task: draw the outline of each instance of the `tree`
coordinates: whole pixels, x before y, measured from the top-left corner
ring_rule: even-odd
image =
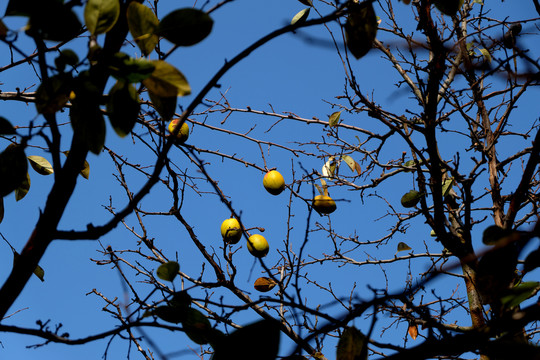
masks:
[[[24,122],[11,113],[1,120],[3,151],[0,155],[2,214],[10,214],[17,205],[6,198],[24,199],[46,176],[54,177],[45,202],[31,205],[41,210],[26,244],[19,249],[11,235],[1,234],[15,256],[13,267],[0,288],[1,332],[41,337],[44,342],[73,345],[108,339],[105,358],[113,341],[126,341],[141,358],[171,358],[170,350],[193,349],[200,358],[271,359],[302,354],[314,358],[512,358],[516,352],[535,359],[540,355],[534,343],[539,310],[534,298],[540,287],[533,274],[539,263],[537,204],[539,147],[538,116],[526,104],[536,98],[540,66],[531,44],[538,33],[536,13],[524,12],[519,18],[497,13],[500,2],[462,1],[299,1],[308,7],[289,17],[293,20],[240,50],[213,74],[203,68],[208,83],[194,87],[172,61],[176,53],[203,47],[218,23],[214,17],[232,5],[233,1],[207,2],[200,7],[160,10],[167,2],[140,3],[136,1],[9,1],[6,16],[22,16],[29,22],[23,35],[0,26],[0,38],[12,55],[0,68],[6,74],[29,65],[35,70],[36,90],[10,79],[11,90],[0,93],[1,100],[34,104]],[[236,105],[226,90],[229,72],[285,34],[330,49],[340,61],[345,81],[342,94],[327,102],[328,118],[302,116],[291,110]],[[34,274],[47,284],[48,267],[39,260],[53,246],[78,246],[82,240],[92,240],[100,256],[84,255],[121,278],[122,289],[96,288],[88,292],[101,302],[91,311],[104,312],[114,320],[107,330],[87,328],[84,335],[73,339],[56,320],[39,320],[31,328],[18,321],[18,311],[33,302],[20,294]],[[103,206],[108,215],[65,224],[79,188],[87,186],[110,198]],[[89,173],[101,166],[112,172],[119,190],[106,189]],[[278,166],[286,181],[284,191],[278,178],[268,194],[260,184],[264,174]],[[386,68],[394,71],[391,93]],[[228,179],[239,181],[250,178],[236,189]],[[540,14],[537,0],[526,5]],[[78,211],[87,212],[89,205],[76,203]],[[230,119],[250,119],[247,127]],[[260,234],[269,240],[269,255]],[[190,338],[177,345],[181,333]],[[194,92],[189,102],[178,100]],[[380,271],[365,270],[377,264]],[[257,191],[248,185],[257,181]]]

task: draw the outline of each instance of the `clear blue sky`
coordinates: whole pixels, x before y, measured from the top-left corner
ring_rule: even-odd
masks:
[[[207,97],[216,101],[222,91],[233,107],[295,113],[305,118],[327,119],[334,110],[328,103],[343,92],[345,78],[341,61],[332,47],[308,45],[296,35],[287,34],[258,50],[229,72],[220,82],[221,86]],[[33,277],[11,311],[12,319],[5,322],[35,328],[35,320],[51,320],[51,326],[60,322],[73,339],[108,330],[117,324],[100,308],[105,304],[96,295],[88,295],[94,288],[111,298],[117,296],[124,302],[124,294],[118,274],[108,266],[96,266],[90,259],[104,259],[98,251],[109,245],[116,249],[134,247],[136,240],[122,225],[99,241],[56,242],[49,248],[41,264],[45,271],[45,283]],[[168,60],[185,74],[195,94],[225,62],[254,41],[288,22],[304,5],[294,0],[238,0],[211,14],[215,22],[211,35],[197,46],[179,50]],[[203,153],[200,157],[209,163],[208,172],[216,178],[247,226],[262,226],[272,249],[265,262],[273,266],[287,234],[288,192],[274,198],[263,190],[262,172]],[[126,202],[125,193],[113,177],[114,166],[106,153],[88,156],[92,174],[88,181],[82,179],[61,223],[61,229],[84,229],[87,224],[101,225],[111,216],[104,208],[111,199],[114,207],[120,210]],[[331,225],[345,235],[358,235],[361,241],[375,240],[387,231],[393,221],[382,217],[386,211],[385,204],[376,197],[361,199],[358,193],[332,188],[332,196],[338,200],[338,211],[331,216]],[[26,198],[16,203],[12,195],[4,198],[6,213],[0,231],[16,249],[21,250],[30,235],[54,178],[32,174],[32,187]],[[79,346],[49,345],[33,350],[24,347],[41,342],[38,338],[0,333],[0,359],[99,359],[106,349],[107,340]],[[274,119],[252,115],[233,114],[223,126],[242,133],[256,127],[249,135],[293,147],[296,141],[320,141],[325,131],[322,127],[300,126],[287,119],[271,128]],[[373,88],[379,102],[393,110],[415,106],[406,92],[395,92],[396,73],[382,61],[378,53],[372,51],[367,57],[353,64],[364,91],[370,94]],[[217,249],[222,243],[219,233],[220,223],[231,214],[215,195],[198,195],[188,190],[183,213],[205,246]],[[182,270],[196,277],[202,261],[182,227],[171,218],[146,217],[149,234],[172,260],[177,252]],[[385,280],[379,267],[343,268],[326,264],[324,269],[311,268],[309,276],[325,285],[332,280],[339,295],[346,297],[355,281],[358,296],[370,297],[366,284],[380,286]],[[200,147],[221,151],[262,165],[259,147],[238,137],[209,131],[196,125],[187,143]],[[297,178],[306,170],[321,169],[323,162],[312,157],[295,157],[283,150],[263,147],[268,167],[277,167],[290,184],[294,171]],[[426,224],[414,223],[412,229],[378,248],[370,247],[369,254],[377,258],[393,258],[398,241],[405,241],[417,252],[425,252],[424,241],[432,242]],[[238,285],[256,298],[260,295],[252,290],[252,284],[262,271],[243,246],[235,256],[239,270]],[[119,139],[109,127],[106,145],[134,162],[150,165],[152,160],[147,151],[133,145],[129,138]],[[12,91],[37,83],[31,66],[24,65],[0,74],[0,91]],[[40,121],[32,104],[3,102],[0,113],[15,125],[27,125],[30,120]],[[292,206],[292,248],[297,252],[304,237],[307,209],[303,202],[295,200]],[[172,205],[170,193],[156,187],[142,203],[147,211],[166,212]],[[400,196],[414,186],[413,175],[401,177],[379,191],[397,202]],[[175,351],[195,345],[180,335],[158,331],[152,333],[153,339],[170,338],[163,352]],[[495,10],[516,19],[531,16],[532,2],[526,0],[521,8],[506,0]],[[312,233],[306,250],[317,255],[333,252],[330,240],[321,233]],[[406,264],[396,264],[389,269],[389,288],[398,289],[407,279]],[[310,304],[331,302],[332,298],[312,285],[304,285],[302,295]],[[2,240],[0,244],[0,282],[7,278],[12,262],[12,252]],[[126,342],[115,339],[108,352],[109,359],[124,358],[128,350]],[[343,122],[362,125],[372,119],[365,115],[343,114]],[[169,154],[179,167],[194,171],[180,151],[174,150]],[[160,17],[176,6],[188,6],[192,3],[161,0]],[[224,115],[217,113],[205,119],[199,116],[193,119],[219,127]],[[328,39],[328,33],[322,26],[301,31],[317,38]],[[13,30],[21,29],[25,22],[23,18],[5,18],[5,22]],[[412,17],[409,7],[396,2],[395,10],[402,17]],[[0,47],[0,67],[10,62],[7,48],[3,43]],[[310,220],[328,227],[328,219],[314,213]],[[406,329],[403,325],[388,335],[403,339]],[[27,149],[27,155],[48,156],[40,148]],[[519,107],[525,116],[534,108],[525,101]],[[256,318],[247,314],[234,320],[244,324]],[[135,216],[126,217],[126,225],[138,228]],[[312,188],[303,185],[300,193],[309,199]],[[369,324],[357,319],[355,325],[367,332]],[[21,42],[29,52],[28,38],[20,31]],[[179,105],[186,106],[194,95],[179,99]],[[359,259],[366,260],[366,254],[358,250],[352,254]],[[329,345],[324,354],[331,359],[335,354]],[[211,190],[205,183],[199,182],[201,192]],[[395,153],[401,153],[403,144],[395,143]],[[195,359],[194,353],[186,353],[180,358]],[[418,273],[425,269],[423,264],[412,268]],[[133,184],[141,183],[142,179],[134,175]],[[85,44],[84,39],[73,49],[81,49]],[[136,56],[136,48],[123,50]],[[68,122],[67,114],[60,114],[59,119]],[[132,348],[132,359],[141,357]],[[4,2],[0,7],[1,15],[6,10]],[[387,159],[399,157],[390,152]],[[384,13],[378,11],[378,15],[385,21]],[[342,172],[350,171],[343,165]]]

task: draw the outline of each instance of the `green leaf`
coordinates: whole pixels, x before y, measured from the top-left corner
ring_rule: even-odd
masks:
[[[301,3],[307,6],[313,6],[312,1],[313,0],[299,0]]]
[[[15,197],[16,201],[18,201],[24,198],[29,191],[31,183],[29,174],[27,172],[26,177],[26,179],[21,183],[17,189],[15,189]]]
[[[91,152],[98,155],[104,147],[106,134],[106,127],[104,118],[99,105],[91,102],[86,102],[80,99],[85,97],[77,95],[77,96],[70,110],[71,124],[76,134],[84,141]]]
[[[41,83],[36,92],[36,100],[35,105],[38,113],[45,114],[51,114],[61,110],[68,101],[71,90],[71,77],[64,74],[60,74],[50,77]]]
[[[173,66],[162,60],[156,60],[151,62],[156,66],[154,70],[149,78],[143,80],[143,84],[152,92],[156,95],[162,97],[183,96],[191,94],[191,89],[186,79],[182,73]]]
[[[416,163],[414,159],[413,160],[405,161],[407,162],[403,163],[403,166],[408,168],[408,169],[404,171],[409,172],[411,172],[416,170]],[[421,160],[418,160],[419,165],[423,164]]]
[[[120,14],[120,4],[119,0],[88,0],[84,10],[85,23],[89,31],[92,35],[96,35],[108,32],[116,23]]]
[[[159,23],[158,19],[151,9],[146,6],[135,1],[134,1],[129,4],[127,11],[127,21],[130,32],[136,43],[143,53],[144,55],[148,56],[155,48],[158,42],[159,38],[155,33],[158,27]]]
[[[435,7],[442,13],[449,16],[452,16],[456,14],[463,4],[464,0],[434,0]]]
[[[329,126],[331,127],[336,126],[338,125],[341,113],[341,111],[339,111],[331,114],[329,118]]]
[[[516,307],[536,293],[540,286],[540,282],[524,282],[519,284],[515,286],[509,290],[508,294],[501,297],[501,302],[504,307],[511,309]]]
[[[49,175],[53,173],[54,173],[54,171],[52,165],[44,158],[40,156],[32,155],[26,157],[29,161],[32,168],[38,173],[42,175]]]
[[[4,206],[3,197],[0,197],[0,224],[3,220],[4,216],[4,210],[5,212]]]
[[[110,89],[107,105],[107,112],[111,124],[115,131],[120,137],[124,137],[131,132],[136,122],[140,109],[139,97],[136,89],[131,84],[121,81],[117,81],[115,85]]]
[[[308,17],[310,12],[310,8],[307,8],[300,11],[295,15],[291,21],[291,25],[292,25],[299,23],[300,24],[306,21]]]
[[[155,63],[144,58],[133,58],[122,52],[118,52],[113,57],[110,63],[109,68],[112,76],[118,80],[120,80],[131,83],[140,82],[150,77],[155,70]]]
[[[174,44],[180,46],[190,46],[198,43],[209,35],[213,26],[213,21],[208,14],[200,10],[189,8],[184,8],[173,11],[164,17],[160,22],[157,29],[157,34],[163,37]]]
[[[280,323],[276,320],[271,320],[265,319],[236,330],[214,345],[215,352],[211,360],[228,360],[232,359],[243,360],[253,359],[262,360],[275,360],[279,350],[280,334]]]
[[[12,125],[6,118],[0,116],[0,135],[11,135],[16,134],[15,128]]]
[[[403,195],[401,199],[401,203],[403,207],[407,208],[411,208],[417,205],[421,198],[422,198],[423,194],[415,190],[410,190],[410,191]]]
[[[160,265],[157,270],[157,276],[161,279],[163,280],[172,282],[177,275],[179,270],[180,270],[180,265],[175,261],[170,261],[168,262]]]
[[[187,308],[185,313],[186,317],[182,322],[183,327],[186,334],[193,342],[200,345],[209,343],[211,341],[213,333],[211,324],[204,314],[197,310],[192,308]]]
[[[512,233],[512,230],[507,230],[500,227],[496,225],[492,225],[488,227],[483,231],[482,240],[482,242],[487,245],[496,245],[499,241]]]
[[[153,309],[151,313],[156,316],[165,321],[173,323],[179,323],[186,319],[186,308],[180,307],[167,306],[163,305]]]
[[[338,343],[337,348],[336,360],[367,360],[367,344],[366,337],[359,330],[354,327],[346,327],[343,332],[339,339]]]
[[[360,3],[350,2],[349,5],[349,14],[345,26],[346,43],[349,50],[357,60],[359,59],[368,53],[372,46],[374,40],[375,40],[378,27],[375,12],[371,1],[364,1]]]
[[[167,97],[162,97],[155,94],[149,90],[148,93],[153,105],[156,110],[161,116],[165,121],[169,121],[174,116],[176,109],[177,100],[177,96]]]
[[[4,197],[21,186],[21,185],[26,179],[28,167],[28,162],[22,145],[10,144],[0,155],[0,179],[2,180],[0,183],[0,197]]]
[[[407,244],[403,242],[399,242],[397,246],[397,252],[411,250],[413,249],[407,245]]]
[[[75,66],[78,64],[79,60],[78,56],[73,50],[69,49],[66,49],[61,51],[60,56],[56,57],[54,61],[58,71],[63,72],[65,68],[66,65]]]

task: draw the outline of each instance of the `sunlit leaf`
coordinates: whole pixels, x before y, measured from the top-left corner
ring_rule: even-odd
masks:
[[[16,132],[14,128],[10,122],[5,118],[0,116],[0,135],[11,135],[16,134]]]
[[[310,8],[307,8],[300,11],[295,15],[291,21],[291,25],[297,24],[298,23],[302,23],[306,21],[308,17],[310,12]]]
[[[354,327],[348,327],[344,329],[344,330],[338,341],[336,356],[336,360],[368,360],[367,351],[367,340],[365,336],[359,330]]]
[[[158,42],[159,38],[155,33],[158,27],[159,23],[158,19],[151,9],[146,6],[135,1],[132,1],[129,5],[127,11],[127,19],[129,30],[132,36],[144,55],[149,55],[155,48]]]
[[[156,95],[164,98],[176,96],[183,96],[191,94],[191,89],[184,75],[177,69],[164,61],[157,60],[151,62],[154,64],[155,68],[150,77],[144,80],[143,83],[148,89]]]
[[[407,245],[407,244],[403,242],[399,242],[397,246],[397,252],[405,251],[410,250],[412,250],[412,248]]]
[[[334,158],[335,157],[330,157],[328,161],[323,165],[322,169],[322,173],[323,177],[330,178],[334,177],[337,166],[336,162]]]
[[[483,48],[479,48],[479,50],[482,54],[485,60],[489,63],[491,63],[492,59],[491,55],[487,49]]]
[[[408,332],[409,336],[414,340],[417,338],[418,334],[418,326],[415,324],[414,323],[410,323],[409,325]]]
[[[442,193],[443,197],[445,197],[449,194],[454,182],[453,176],[449,178],[445,179],[442,185]]]
[[[343,162],[344,160],[345,162],[353,172],[356,171],[357,171],[359,175],[361,171],[359,164],[350,156],[348,155],[343,155],[342,158]]]
[[[410,168],[404,171],[408,172],[411,172],[415,170],[416,170],[416,164],[415,160],[409,160],[404,163],[403,162],[403,166],[408,168]],[[420,160],[417,161],[419,162],[417,163],[422,164],[422,161]]]
[[[89,31],[92,35],[96,35],[108,32],[115,24],[120,14],[120,4],[119,0],[88,0],[85,7],[84,12],[85,23]]]
[[[4,197],[19,187],[26,179],[28,168],[28,162],[22,145],[10,144],[0,155],[0,197]]]
[[[54,173],[54,171],[52,165],[44,158],[40,156],[32,155],[26,157],[29,161],[32,168],[38,173],[42,175],[50,175],[50,174]]]
[[[24,198],[29,191],[31,183],[29,174],[27,172],[26,177],[26,179],[21,183],[17,189],[15,189],[15,197],[16,201],[18,201]]]
[[[260,277],[255,281],[254,286],[255,289],[261,292],[267,292],[269,291],[276,286],[277,283],[272,279],[267,277]]]
[[[278,321],[265,319],[236,330],[214,346],[215,352],[211,360],[226,360],[237,359],[245,360],[249,359],[266,360],[275,360],[279,350],[280,334],[280,325]]]
[[[159,23],[156,33],[176,45],[183,46],[190,46],[198,43],[208,36],[211,32],[213,25],[213,21],[210,16],[201,10],[190,8],[186,8],[173,11],[164,17]]]
[[[361,3],[349,2],[349,14],[345,26],[346,43],[349,50],[356,59],[359,59],[368,53],[372,46],[374,40],[375,40],[378,27],[377,22],[377,18],[371,1],[362,1]]]
[[[339,122],[340,117],[341,113],[341,111],[339,111],[331,114],[329,118],[329,126],[334,127],[332,126],[336,126]]]
[[[180,265],[175,261],[170,261],[168,262],[160,265],[157,270],[157,276],[161,279],[166,281],[170,281],[172,282],[177,275],[180,268]]]
[[[124,137],[131,132],[136,122],[140,108],[139,97],[137,91],[133,85],[122,81],[118,81],[110,90],[107,105],[107,114],[111,124],[115,131],[120,137]]]

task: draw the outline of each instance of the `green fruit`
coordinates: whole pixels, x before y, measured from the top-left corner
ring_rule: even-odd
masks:
[[[258,234],[253,234],[255,235],[250,236],[247,242],[247,246],[248,250],[253,256],[261,258],[267,255],[269,251],[269,245],[267,241],[263,236]]]
[[[234,244],[238,243],[242,236],[242,229],[240,224],[236,218],[230,218],[223,221],[221,227],[221,234],[225,242],[230,244]]]
[[[188,125],[185,121],[181,126],[177,134],[176,135],[177,140],[178,138],[178,142],[183,143],[188,140],[189,134],[189,127]],[[176,129],[178,125],[179,119],[172,119],[168,126],[168,131],[172,134]]]
[[[411,208],[417,205],[421,198],[422,198],[423,194],[415,190],[412,190],[402,196],[401,201],[402,206],[406,208]]]
[[[325,195],[318,195],[314,198],[313,203],[313,205],[312,205],[315,210],[321,214],[329,214],[335,211],[337,208],[335,201],[329,196]]]
[[[273,195],[278,195],[284,190],[285,186],[285,182],[283,177],[277,170],[272,170],[265,174],[263,181],[263,185],[268,192]]]

